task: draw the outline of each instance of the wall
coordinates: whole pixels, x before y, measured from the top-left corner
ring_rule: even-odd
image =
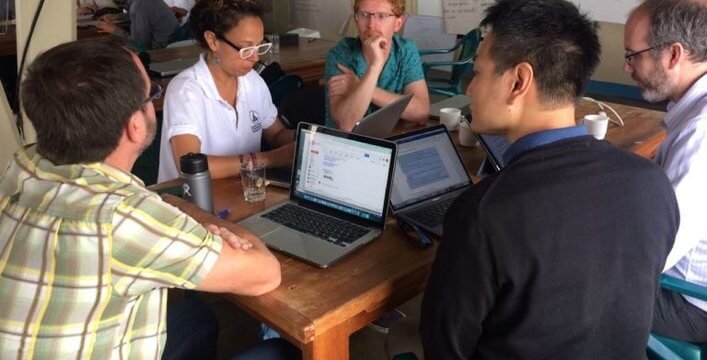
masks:
[[[43,51],[56,45],[76,39],[76,0],[53,0],[45,2],[27,55],[27,63]],[[4,171],[4,166],[9,159],[8,154],[12,154],[19,146],[16,133],[12,132],[14,121],[6,106],[7,101],[3,90],[0,94],[0,131],[0,167],[0,171]],[[35,11],[39,3],[39,0],[16,0],[17,52],[21,56]],[[34,130],[25,116],[25,123],[26,143],[34,142],[36,138]]]
[[[602,54],[599,65],[594,75],[593,80],[604,82],[614,83],[633,86],[636,83],[626,74],[622,70],[624,50],[623,45],[623,25],[603,22],[599,22],[599,35],[602,46]],[[442,16],[442,0],[418,0],[418,14],[423,15],[438,16]]]

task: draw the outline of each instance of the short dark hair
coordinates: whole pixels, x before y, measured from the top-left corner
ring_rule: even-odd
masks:
[[[128,49],[117,39],[105,40],[82,40],[59,45],[39,55],[28,68],[22,87],[22,102],[26,113],[36,130],[38,153],[58,165],[103,161],[117,146],[125,125],[133,113],[144,106],[146,84]]]
[[[688,52],[690,59],[696,62],[707,62],[707,3],[700,0],[647,0],[634,10],[634,12],[644,10],[650,15],[650,29],[647,41],[651,47],[661,48],[675,42],[680,42]]]
[[[496,73],[500,74],[523,61],[532,65],[541,99],[544,103],[557,104],[572,102],[580,97],[599,61],[600,47],[595,25],[570,2],[563,0],[497,0],[495,4],[486,10],[486,16],[480,25],[490,27],[495,39],[490,49],[490,55],[495,63]]]
[[[258,1],[250,0],[199,0],[191,10],[189,20],[192,31],[201,47],[208,49],[208,45],[204,37],[204,32],[208,31],[212,31],[218,35],[223,35],[238,25],[241,20],[248,17],[255,17],[263,20],[264,8]]]

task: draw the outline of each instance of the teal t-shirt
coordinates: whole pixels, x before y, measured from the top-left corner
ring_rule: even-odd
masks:
[[[390,55],[381,73],[377,86],[391,92],[401,94],[405,86],[415,81],[425,79],[418,50],[414,42],[400,37],[396,34],[393,38]],[[368,67],[362,52],[362,45],[359,38],[343,38],[328,52],[325,70],[325,81],[327,82],[331,77],[342,73],[336,66],[340,64],[352,70],[359,78],[363,76]],[[325,104],[326,108],[326,126],[335,127],[331,117],[328,90],[325,90],[326,98]],[[378,107],[371,104],[367,109],[366,114],[378,109]]]

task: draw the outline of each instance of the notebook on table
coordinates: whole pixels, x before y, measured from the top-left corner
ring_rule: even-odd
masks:
[[[390,134],[399,120],[402,114],[412,98],[412,94],[408,94],[380,109],[372,113],[360,120],[352,130],[353,133],[366,136],[378,138],[384,138]],[[278,187],[289,188],[292,170],[291,167],[275,167],[266,169],[266,177],[270,184]]]
[[[322,268],[329,266],[343,257],[378,237],[382,232],[385,226],[396,156],[396,146],[394,142],[362,136],[308,123],[300,123],[297,130],[297,138],[289,200],[276,205],[239,222],[243,226],[259,236],[270,248],[281,251]]]
[[[393,188],[390,204],[394,215],[427,231],[438,236],[442,236],[443,230],[443,221],[447,210],[451,204],[460,194],[471,186],[472,182],[460,157],[444,125],[437,125],[389,138],[398,145],[398,151]]]

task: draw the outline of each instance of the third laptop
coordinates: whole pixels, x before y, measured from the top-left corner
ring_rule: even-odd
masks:
[[[398,154],[393,187],[390,201],[392,210],[395,216],[416,225],[437,236],[442,236],[444,216],[452,201],[473,184],[457,151],[444,125],[438,125],[406,133],[391,138],[398,146]]]

